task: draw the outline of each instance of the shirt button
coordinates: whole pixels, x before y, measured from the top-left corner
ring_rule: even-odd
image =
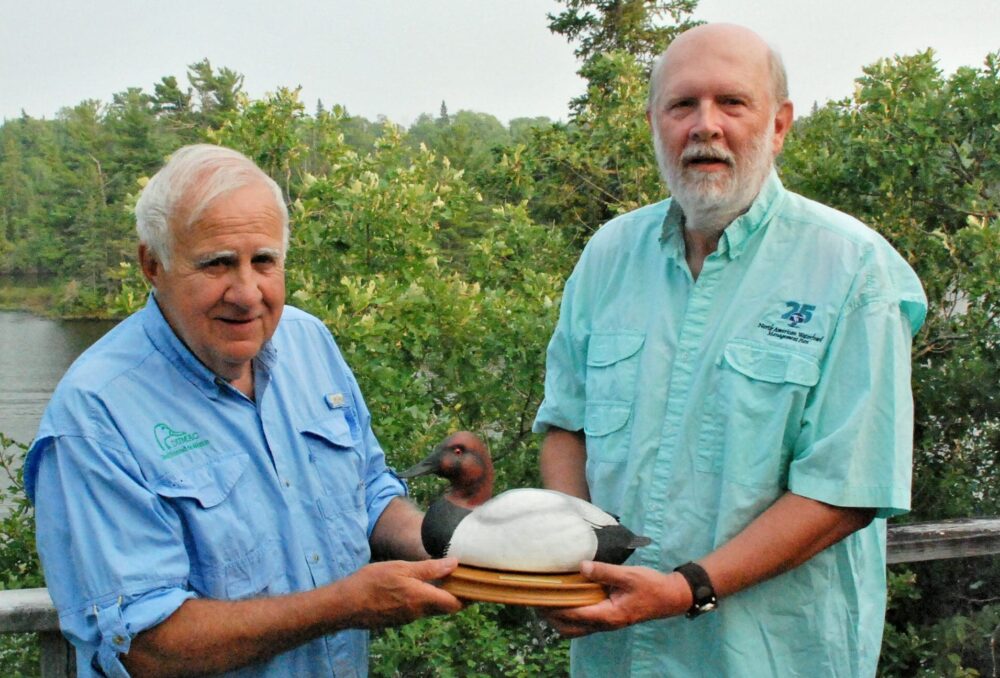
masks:
[[[121,645],[125,643],[125,639],[122,635],[116,635],[112,637],[113,644],[117,645]]]
[[[314,552],[311,556],[311,561],[314,563],[318,563],[320,559],[320,558],[319,554],[315,553]]]
[[[291,487],[291,482],[287,479],[286,478],[283,482],[284,487],[289,488]]]

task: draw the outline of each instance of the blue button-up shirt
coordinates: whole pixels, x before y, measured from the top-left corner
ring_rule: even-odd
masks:
[[[908,510],[912,451],[911,338],[923,321],[927,303],[916,275],[884,239],[852,218],[785,190],[773,172],[752,207],[727,228],[695,281],[686,265],[681,210],[666,200],[610,221],[590,241],[566,286],[558,325],[548,349],[545,398],[534,425],[537,432],[552,426],[586,433],[586,475],[593,501],[637,532],[650,536],[654,545],[637,551],[629,563],[665,571],[708,554],[740,532],[786,491],[838,506],[876,508],[879,519],[790,572],[724,599],[717,612],[691,620],[680,618],[653,621],[615,633],[598,634],[573,642],[572,667],[576,676],[752,676],[873,676],[879,653],[886,597],[884,518]]]
[[[56,389],[26,460],[24,483],[36,508],[37,540],[49,590],[59,612],[61,629],[77,648],[78,676],[94,676],[98,667],[109,676],[127,675],[119,660],[136,634],[163,621],[190,597],[232,600],[310,590],[351,574],[370,560],[368,537],[388,502],[407,491],[403,483],[387,468],[358,385],[326,328],[315,318],[287,306],[274,335],[255,360],[255,400],[251,400],[207,369],[175,336],[152,297],[145,308],[117,326],[76,361]],[[232,675],[275,676],[364,676],[367,672],[367,631],[349,630],[318,639]]]

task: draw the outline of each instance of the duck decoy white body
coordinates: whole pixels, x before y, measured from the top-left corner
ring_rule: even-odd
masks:
[[[556,491],[531,488],[510,490],[492,498],[493,468],[489,453],[481,441],[471,433],[459,432],[449,437],[426,458],[400,475],[406,478],[427,474],[439,475],[452,481],[449,491],[431,505],[423,521],[422,540],[425,548],[433,557],[454,556],[461,564],[484,568],[538,573],[575,572],[583,560],[621,563],[638,547],[650,544],[649,538],[635,535],[612,516],[587,501]]]

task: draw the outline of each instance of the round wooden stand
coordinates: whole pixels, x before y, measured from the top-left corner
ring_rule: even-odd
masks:
[[[442,587],[457,597],[468,600],[540,607],[576,607],[599,603],[608,596],[601,585],[588,580],[578,573],[538,574],[495,570],[459,565],[451,575],[443,580]]]

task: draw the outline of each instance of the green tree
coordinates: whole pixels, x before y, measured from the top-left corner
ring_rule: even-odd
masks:
[[[225,67],[215,70],[207,58],[188,67],[188,79],[195,91],[199,104],[199,110],[203,126],[217,128],[224,122],[226,115],[238,111],[240,102],[240,96],[243,92],[244,76],[233,70]]]
[[[697,6],[697,0],[558,0],[567,8],[556,14],[548,14],[550,30],[576,43],[575,54],[585,65],[600,54],[618,51],[628,52],[648,68],[657,55],[680,33],[699,23],[691,20],[690,16]]]

